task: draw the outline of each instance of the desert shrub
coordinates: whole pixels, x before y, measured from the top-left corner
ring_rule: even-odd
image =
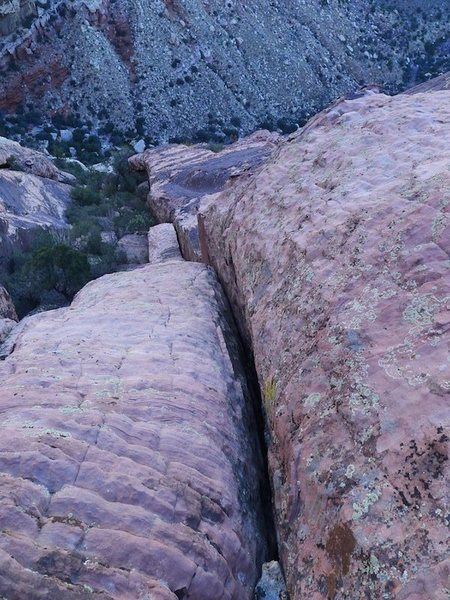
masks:
[[[90,187],[84,186],[76,186],[71,191],[71,197],[78,205],[83,206],[89,206],[96,205],[100,204],[101,200],[101,196],[97,190]]]
[[[77,291],[87,283],[92,277],[87,255],[64,243],[57,240],[50,233],[44,232],[37,236],[30,250],[26,252],[16,252],[9,262],[9,272],[3,276],[4,283],[11,295],[20,318],[40,305],[47,303],[59,305],[69,302]]]

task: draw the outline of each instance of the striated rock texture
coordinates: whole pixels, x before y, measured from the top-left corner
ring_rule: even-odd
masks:
[[[149,263],[165,262],[169,260],[182,260],[180,249],[174,228],[171,224],[163,223],[150,228],[147,236],[148,246]]]
[[[0,365],[1,396],[0,479],[0,596],[12,599],[154,599],[160,600],[251,599],[260,564],[266,555],[259,492],[262,460],[248,433],[255,425],[224,298],[213,271],[204,266],[179,260],[144,266],[132,271],[105,276],[85,286],[70,307],[31,316],[15,330],[12,351]]]
[[[0,269],[14,250],[27,248],[38,230],[51,228],[53,232],[64,231],[69,227],[64,218],[64,213],[71,200],[68,183],[72,182],[72,176],[57,169],[50,160],[41,153],[31,150],[4,138],[0,138]]]
[[[326,599],[373,598],[391,600],[445,600],[449,586],[448,536],[448,453],[450,377],[449,347],[450,323],[450,169],[450,92],[438,91],[393,97],[373,93],[337,103],[280,146],[255,176],[238,181],[205,210],[201,220],[201,239],[205,252],[218,272],[253,351],[264,402],[271,474],[280,554],[291,598]]]
[[[252,173],[267,159],[282,139],[278,134],[262,130],[255,133],[234,143],[215,153],[202,144],[190,146],[178,145],[167,145],[148,150],[129,159],[130,168],[136,170],[146,170],[149,183],[148,206],[159,222],[171,222],[175,226],[182,251],[185,258],[196,261],[201,260],[199,243],[197,214],[201,204],[236,181],[238,177]]]
[[[365,84],[378,83],[395,90],[448,69],[450,60],[449,33],[450,6],[441,0],[355,0],[344,2],[332,0],[304,0],[297,2],[254,0],[250,3],[227,0],[45,0],[39,1],[38,16],[30,28],[0,40],[0,110],[14,111],[19,105],[33,105],[46,114],[77,114],[82,122],[89,120],[112,124],[124,131],[133,129],[164,142],[177,137],[201,140],[235,136],[239,131],[247,133],[266,123],[284,130],[300,123],[336,98]]]
[[[16,142],[0,136],[0,169],[7,169],[23,171],[30,174],[49,179],[55,180],[62,183],[71,184],[75,182],[75,176],[58,169],[49,158],[40,152],[23,146]]]
[[[147,235],[139,234],[127,234],[120,239],[118,243],[119,249],[123,251],[126,257],[127,263],[136,265],[148,263],[149,261],[148,240]]]

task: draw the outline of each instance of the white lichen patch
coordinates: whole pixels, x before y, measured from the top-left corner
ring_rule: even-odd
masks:
[[[355,391],[351,395],[349,401],[353,413],[358,410],[365,412],[379,406],[379,396],[368,386],[364,384],[358,383]]]
[[[60,407],[59,411],[63,414],[68,415],[76,414],[77,413],[83,412],[82,408],[75,405],[73,406],[66,406]]]
[[[404,379],[409,385],[415,387],[423,384],[429,379],[429,374],[418,370],[419,366],[414,344],[411,340],[405,340],[404,343],[390,349],[386,353],[378,362],[379,366],[384,369],[387,375],[394,379]]]
[[[367,494],[365,498],[360,502],[354,502],[352,506],[353,507],[353,511],[352,520],[358,520],[362,517],[368,513],[372,505],[380,498],[381,494],[378,490],[373,490]]]
[[[410,335],[417,335],[422,333],[433,325],[435,315],[446,305],[450,302],[450,295],[440,299],[431,294],[415,295],[411,302],[405,309],[403,313],[403,319],[412,325],[409,330]]]
[[[353,464],[349,464],[347,467],[345,474],[345,477],[349,479],[352,478],[355,472],[355,465]]]
[[[321,394],[319,393],[312,393],[306,397],[304,401],[305,406],[309,407],[313,407],[317,405],[320,402],[321,398]]]

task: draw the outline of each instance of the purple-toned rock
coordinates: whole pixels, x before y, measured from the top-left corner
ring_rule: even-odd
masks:
[[[410,89],[405,92],[407,94],[413,94],[434,91],[450,90],[450,72],[447,72],[439,76],[431,79]]]
[[[52,161],[41,152],[22,146],[16,142],[0,136],[0,168],[4,169],[19,170],[40,177],[56,180],[62,183],[74,183],[77,179],[72,175],[60,170],[54,165]]]
[[[238,358],[239,351],[228,316],[224,297],[213,272],[204,265],[173,261],[106,276],[85,286],[69,307],[29,317],[11,336],[10,353],[0,364],[0,491],[0,597],[25,600],[149,599],[156,600],[249,600],[266,552],[260,507],[261,459],[249,432],[255,427],[247,390]]]
[[[222,191],[239,178],[255,171],[269,156],[282,138],[278,134],[265,131],[259,131],[227,147],[217,153],[209,150],[207,146],[202,144],[192,146],[174,145],[161,146],[130,158],[129,162],[131,169],[147,171],[150,189],[148,196],[148,206],[160,222],[172,222],[176,229],[182,252],[184,257],[195,261],[201,260],[197,226],[197,214],[201,203],[207,198]]]
[[[279,550],[291,598],[312,600],[361,598],[408,600],[445,600],[449,590],[448,531],[448,459],[450,379],[449,345],[450,335],[450,95],[448,91],[393,97],[373,93],[336,103],[283,143],[254,177],[236,184],[212,202],[200,219],[202,248],[221,278],[246,338],[252,346],[264,401]]]
[[[57,233],[65,231],[69,227],[64,218],[65,211],[71,201],[69,184],[72,180],[72,176],[59,171],[48,158],[41,153],[21,146],[17,143],[0,137],[0,270],[3,266],[3,262],[15,251],[29,248],[37,232],[42,229],[47,229]]]
[[[118,242],[118,246],[124,253],[129,264],[141,264],[148,263],[148,245],[147,236],[143,234],[129,234],[122,237]]]
[[[183,260],[181,254],[176,233],[172,224],[167,223],[163,223],[156,226],[151,227],[148,233],[148,251],[149,263],[165,262],[171,260]]]
[[[6,289],[0,284],[0,318],[10,319],[17,321],[17,316],[14,305],[10,296]]]

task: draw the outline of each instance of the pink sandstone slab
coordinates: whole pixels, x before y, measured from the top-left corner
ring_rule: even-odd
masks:
[[[358,599],[413,600],[443,600],[448,597],[449,581],[448,539],[450,350],[450,91],[435,91],[394,97],[369,92],[355,99],[339,101],[281,144],[253,177],[240,181],[212,201],[200,214],[200,234],[203,256],[216,268],[253,353],[263,398],[280,556],[292,600]]]
[[[69,307],[31,316],[15,329],[7,356],[0,364],[0,596],[13,600],[88,600],[178,600],[250,600],[266,550],[260,502],[261,458],[251,431],[255,427],[249,395],[239,361],[239,351],[223,295],[212,270],[201,264],[172,261],[105,276],[85,286]]]

